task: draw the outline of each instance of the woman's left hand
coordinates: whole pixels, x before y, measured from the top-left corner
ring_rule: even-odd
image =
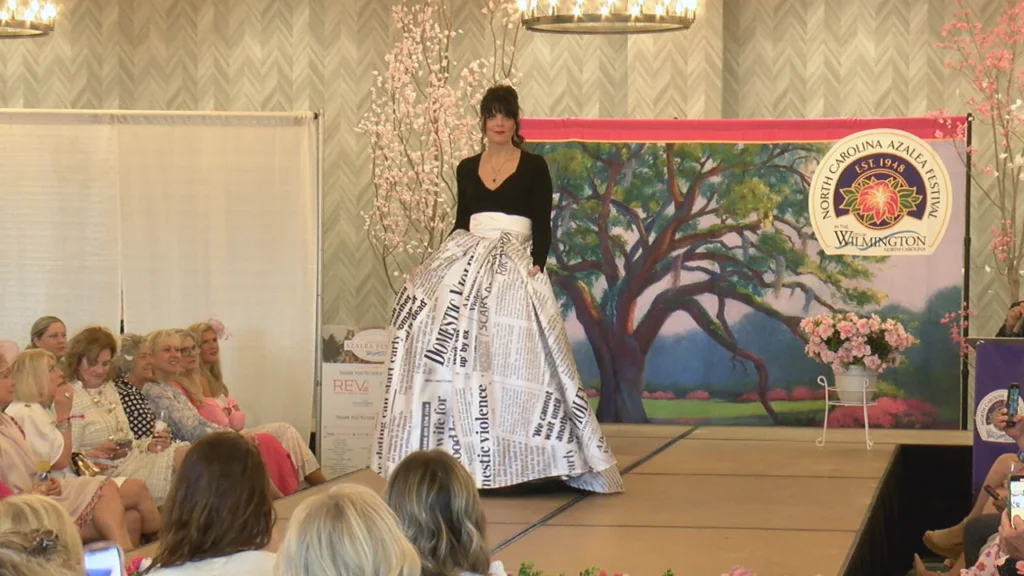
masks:
[[[534,266],[529,270],[529,275],[530,277],[534,277],[541,272],[541,268],[538,266]]]
[[[1015,526],[1011,525],[1010,515],[1008,511],[1003,511],[999,533],[1002,551],[1014,559],[1019,560],[1024,559],[1024,522],[1019,518],[1016,519]]]

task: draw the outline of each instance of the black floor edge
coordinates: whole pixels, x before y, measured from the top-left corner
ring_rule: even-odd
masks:
[[[876,522],[880,511],[879,502],[884,492],[892,487],[894,480],[891,476],[894,466],[900,456],[902,445],[896,445],[879,480],[868,506],[868,512],[862,518],[854,537],[853,542],[846,554],[838,574],[842,576],[864,576],[850,572],[853,559],[864,555],[864,549],[870,545],[864,537],[865,530],[869,524]]]
[[[492,554],[496,554],[545,524],[586,499],[594,495],[594,493],[586,492],[576,496],[531,524],[526,528],[503,541],[492,550]],[[694,426],[663,444],[653,451],[635,462],[623,468],[619,473],[623,476],[657,456],[680,441],[686,438],[699,429],[700,425]]]

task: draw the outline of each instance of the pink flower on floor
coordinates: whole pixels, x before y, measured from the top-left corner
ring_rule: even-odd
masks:
[[[729,570],[730,571],[721,575],[723,576],[757,576],[752,570],[738,566],[735,566]]]
[[[1016,570],[1018,575],[1024,575],[1024,561],[1018,561],[1015,565]]]

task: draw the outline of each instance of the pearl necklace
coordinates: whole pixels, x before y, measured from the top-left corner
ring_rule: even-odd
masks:
[[[117,412],[118,406],[108,398],[108,392],[111,388],[110,382],[106,382],[96,389],[85,388],[84,383],[81,388],[89,398],[93,405],[101,409],[100,414],[107,413],[103,417],[104,423],[109,430],[109,420],[113,420],[115,431],[116,432],[108,436],[108,440],[115,443],[125,440],[133,438],[127,429],[121,418],[118,418]],[[118,398],[117,403],[121,402]]]

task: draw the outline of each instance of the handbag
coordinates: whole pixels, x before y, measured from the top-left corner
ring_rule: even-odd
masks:
[[[93,477],[99,475],[101,472],[98,467],[93,464],[83,453],[73,453],[71,460],[74,469],[77,475],[81,477]]]

